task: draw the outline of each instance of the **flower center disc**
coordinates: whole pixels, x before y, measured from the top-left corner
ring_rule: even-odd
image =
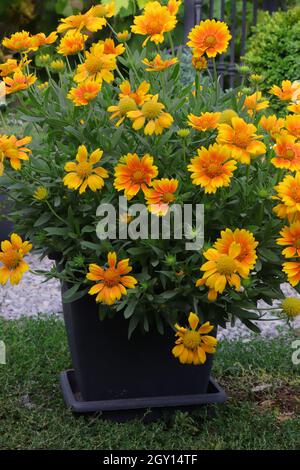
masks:
[[[201,341],[201,337],[200,334],[195,331],[188,331],[184,334],[183,339],[183,343],[185,347],[192,350],[196,348],[200,345]]]
[[[217,41],[215,36],[210,35],[206,37],[205,41],[205,45],[208,47],[213,47],[216,43]]]
[[[105,280],[105,285],[109,287],[111,287],[119,283],[119,279],[120,279],[119,273],[114,269],[116,268],[108,268],[105,272],[104,276]]]
[[[160,115],[162,108],[163,110],[163,106],[161,103],[153,102],[146,102],[143,106],[142,108],[142,112],[144,116],[150,119],[158,117]]]
[[[288,149],[285,154],[285,158],[291,160],[294,158],[295,154],[293,150],[292,149]]]
[[[167,203],[173,202],[175,199],[175,198],[174,194],[170,193],[171,192],[166,192],[163,197],[163,201]]]
[[[235,270],[235,263],[233,259],[228,255],[223,255],[218,259],[216,263],[217,269],[220,274],[227,275],[232,275]]]
[[[16,268],[19,264],[22,258],[22,257],[17,251],[11,250],[6,252],[5,252],[3,258],[2,256],[2,261],[5,266],[9,269],[12,270]]]
[[[127,112],[136,110],[137,108],[137,106],[135,102],[132,98],[128,97],[125,97],[120,100],[118,107],[122,115],[125,115]]]
[[[143,181],[144,179],[144,174],[142,170],[137,170],[133,173],[133,177],[134,181],[138,183]]]
[[[83,162],[79,163],[76,170],[78,175],[85,178],[86,177],[88,177],[92,172],[92,164],[87,162]]]

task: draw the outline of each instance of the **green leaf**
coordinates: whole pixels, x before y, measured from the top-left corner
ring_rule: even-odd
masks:
[[[134,313],[136,307],[138,303],[138,299],[131,299],[128,304],[125,310],[124,311],[124,318],[127,319],[131,317]]]
[[[45,212],[38,218],[34,224],[34,227],[42,226],[43,225],[49,221],[52,217],[52,214]]]

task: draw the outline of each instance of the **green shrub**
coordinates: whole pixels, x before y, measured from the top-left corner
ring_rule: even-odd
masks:
[[[277,12],[272,15],[266,12],[260,14],[259,22],[253,29],[254,34],[249,39],[247,45],[247,51],[244,58],[245,64],[249,66],[254,73],[261,74],[264,78],[263,82],[260,86],[261,90],[267,92],[273,84],[281,85],[282,80],[288,79],[292,81],[300,78],[300,6],[290,10]],[[273,109],[282,105],[275,97],[272,101]]]

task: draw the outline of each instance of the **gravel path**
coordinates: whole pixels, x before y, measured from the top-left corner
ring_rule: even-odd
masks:
[[[0,316],[9,319],[16,319],[23,316],[30,317],[35,317],[39,314],[53,315],[53,314],[61,316],[62,312],[60,285],[57,280],[51,280],[44,284],[42,283],[44,279],[40,276],[37,276],[27,272],[20,284],[16,286],[11,286],[8,284],[5,286],[0,286]],[[229,326],[226,330],[221,329],[218,335],[220,339],[225,337],[232,340],[241,338],[247,341],[251,338],[252,333],[238,320],[234,328]],[[265,321],[258,323],[264,337],[275,337],[289,329],[284,321]],[[47,269],[54,263],[46,258],[41,263],[37,255],[30,255],[27,259],[32,269]],[[287,283],[282,286],[283,293],[288,296],[299,296],[295,290]],[[262,300],[259,304],[259,308],[268,307]],[[265,318],[273,318],[272,313],[268,313]]]

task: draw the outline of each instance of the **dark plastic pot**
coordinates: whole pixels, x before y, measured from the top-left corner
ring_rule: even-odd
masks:
[[[6,201],[6,197],[2,194],[0,194],[0,242],[4,240],[8,239],[13,230],[13,223],[8,220],[7,220],[6,216],[7,216],[8,209]]]
[[[137,416],[130,411],[151,408],[159,409],[190,407],[199,404],[226,401],[226,395],[218,385],[210,381],[213,356],[209,355],[205,364],[200,366],[182,365],[171,353],[175,338],[174,331],[169,327],[163,336],[155,331],[144,334],[137,330],[128,341],[128,323],[121,313],[112,319],[107,318],[101,322],[99,317],[98,306],[92,296],[85,297],[69,304],[64,304],[64,318],[74,371],[66,371],[61,373],[61,386],[66,403],[75,412],[113,411],[113,417],[107,417],[121,421]]]

